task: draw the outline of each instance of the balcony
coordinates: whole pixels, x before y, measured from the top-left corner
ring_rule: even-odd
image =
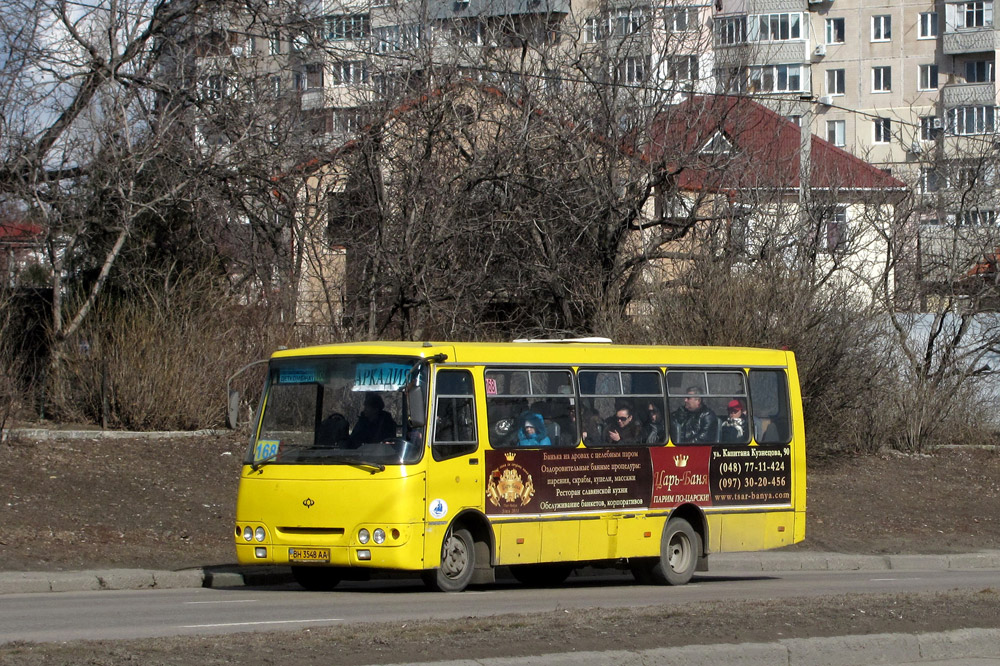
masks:
[[[552,14],[568,14],[570,10],[570,0],[431,0],[428,5],[428,13],[430,18],[439,20],[476,17],[480,18],[509,16],[529,14],[547,15]]]
[[[963,2],[949,2],[945,4],[945,24],[942,40],[943,53],[947,55],[993,51],[997,49],[999,43],[993,15],[993,2],[970,0]]]
[[[997,91],[995,82],[986,83],[958,83],[948,84],[942,87],[941,94],[943,108],[953,108],[961,106],[997,106]]]
[[[776,42],[755,42],[727,45],[715,44],[716,59],[719,64],[732,66],[739,65],[769,65],[799,63],[807,63],[811,61],[812,53],[809,40],[801,39]]]
[[[942,47],[944,54],[949,55],[994,51],[1000,43],[997,38],[998,33],[992,26],[975,29],[966,29],[952,32],[946,31],[942,39]]]

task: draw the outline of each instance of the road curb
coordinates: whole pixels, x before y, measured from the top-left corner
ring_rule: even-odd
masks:
[[[0,594],[136,589],[163,589],[201,587],[218,588],[275,586],[288,584],[294,580],[288,567],[245,567],[237,565],[219,565],[176,571],[133,569],[116,569],[58,572],[0,572]],[[761,572],[893,570],[906,571],[968,570],[973,569],[1000,569],[1000,551],[944,555],[898,555],[876,556],[807,552],[780,552],[719,553],[709,558],[709,574]],[[608,569],[584,568],[577,575],[604,575]]]
[[[108,439],[173,439],[187,437],[214,436],[226,436],[234,434],[232,430],[206,429],[190,431],[123,431],[95,429],[91,430],[56,430],[40,428],[7,428],[0,431],[0,442],[4,442],[10,439],[44,441],[73,440]]]
[[[499,657],[485,659],[427,662],[439,666],[604,666],[610,664],[617,666],[716,666],[721,663],[745,666],[772,666],[777,663],[792,666],[853,666],[857,664],[904,664],[961,659],[995,659],[1000,652],[1000,629],[963,629],[954,631],[918,634],[880,634],[782,640],[770,643],[755,643],[699,645],[638,651],[570,652],[517,658]],[[400,663],[386,666],[405,666]]]

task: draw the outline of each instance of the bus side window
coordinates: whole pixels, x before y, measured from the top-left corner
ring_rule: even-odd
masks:
[[[783,370],[750,370],[750,386],[755,438],[758,443],[788,443],[791,438],[791,432],[789,416],[787,378]]]
[[[432,454],[435,460],[444,460],[475,452],[479,448],[476,433],[475,405],[472,374],[466,370],[445,369],[437,372],[436,399],[434,415],[434,433],[432,441]]]
[[[581,430],[584,435],[584,444],[589,447],[616,446],[623,445],[634,446],[650,444],[663,445],[667,438],[661,373],[655,369],[646,370],[607,368],[592,370],[580,370],[578,374],[581,396]]]
[[[492,448],[523,446],[553,446],[573,447],[579,441],[575,421],[575,392],[570,371],[538,368],[519,368],[515,369],[487,369],[484,375],[489,438]],[[528,434],[522,427],[529,421],[537,422],[537,429]]]

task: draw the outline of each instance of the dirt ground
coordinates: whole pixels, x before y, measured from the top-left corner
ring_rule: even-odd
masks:
[[[702,604],[694,607],[587,613],[585,618],[571,614],[462,621],[446,625],[411,623],[404,627],[329,628],[267,634],[50,645],[11,644],[0,646],[0,664],[229,664],[234,653],[253,654],[259,663],[343,664],[389,663],[497,655],[498,644],[510,655],[539,654],[572,645],[578,650],[657,647],[856,633],[939,631],[955,628],[1000,626],[1000,591],[986,588],[975,594],[955,592],[943,595],[862,595],[758,604]],[[116,567],[172,569],[233,563],[232,516],[244,437],[227,435],[169,439],[10,440],[0,445],[0,570],[65,570]],[[809,471],[807,539],[793,548],[857,553],[948,553],[1000,548],[1000,452],[974,448],[954,448],[928,455],[890,454],[812,462]],[[331,661],[330,644],[337,645],[337,659]]]

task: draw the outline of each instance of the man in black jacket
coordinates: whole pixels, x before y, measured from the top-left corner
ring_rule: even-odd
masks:
[[[719,439],[719,425],[718,418],[712,410],[703,404],[701,393],[697,387],[689,387],[683,405],[670,414],[670,427],[672,440],[676,444],[696,444],[717,443]]]

